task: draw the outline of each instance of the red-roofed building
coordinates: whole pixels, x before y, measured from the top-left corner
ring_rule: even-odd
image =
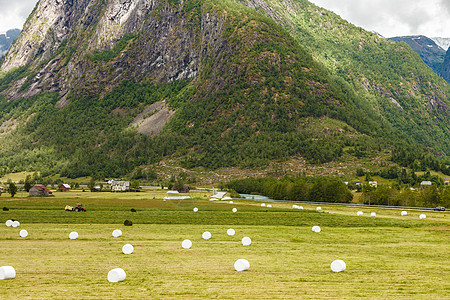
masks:
[[[68,184],[61,184],[59,187],[60,190],[63,191],[69,191],[71,188],[72,187]]]
[[[29,191],[29,196],[48,196],[52,195],[52,192],[45,187],[46,186],[40,185],[34,185]]]

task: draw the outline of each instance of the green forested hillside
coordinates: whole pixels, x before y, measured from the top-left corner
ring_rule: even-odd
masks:
[[[266,1],[273,9],[269,15],[261,8],[252,8],[231,0],[209,1],[159,1],[145,19],[150,24],[170,24],[170,13],[180,19],[177,36],[193,34],[191,51],[201,48],[201,63],[196,76],[181,80],[166,80],[156,72],[141,74],[131,64],[154,54],[141,50],[148,45],[158,44],[148,31],[129,31],[109,50],[88,50],[97,24],[93,22],[81,31],[74,31],[49,59],[40,63],[33,63],[0,76],[0,118],[1,128],[0,165],[2,173],[23,170],[39,170],[45,175],[56,173],[71,177],[87,176],[105,177],[129,174],[138,166],[147,166],[169,157],[178,157],[185,168],[204,167],[208,169],[235,166],[249,168],[263,166],[270,162],[301,156],[313,163],[322,163],[338,159],[345,152],[357,157],[387,151],[406,154],[393,159],[405,166],[415,163],[424,168],[448,171],[446,164],[433,155],[449,155],[448,86],[425,66],[417,55],[400,44],[389,42],[349,24],[332,13],[320,9],[305,1],[289,1],[288,7],[277,1]],[[88,66],[82,83],[74,86],[61,107],[61,95],[50,86],[33,96],[10,100],[7,95],[20,83],[23,93],[43,81],[38,72],[53,61],[59,66],[53,76],[64,82],[66,73],[75,63]],[[157,137],[140,134],[131,124],[134,118],[152,104],[164,100],[176,114]],[[205,22],[218,23],[214,30],[220,33],[209,47],[204,46]],[[116,71],[120,69],[123,80],[117,81]],[[312,120],[330,120],[317,126]],[[74,49],[73,41],[85,46]],[[90,11],[101,15],[102,9]],[[171,47],[180,41],[174,38]],[[175,57],[176,62],[187,58]]]

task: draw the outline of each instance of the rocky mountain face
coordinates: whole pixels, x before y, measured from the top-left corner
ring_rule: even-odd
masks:
[[[5,34],[0,34],[0,57],[2,57],[6,52],[14,41],[19,35],[21,31],[20,29],[10,29],[12,30],[8,30]]]
[[[29,162],[48,170],[78,176],[85,176],[103,170],[118,175],[131,172],[135,166],[153,164],[166,157],[178,157],[185,167],[259,166],[271,160],[301,156],[313,162],[326,162],[338,158],[346,151],[360,155],[366,151],[392,151],[397,145],[424,146],[441,156],[450,152],[449,125],[449,87],[428,68],[409,47],[384,39],[353,25],[305,0],[188,0],[88,0],[66,1],[40,0],[24,26],[23,31],[1,63],[0,93],[1,155],[4,169],[23,167]],[[9,135],[15,135],[19,145],[6,142]],[[408,159],[414,161],[418,156],[410,155]]]
[[[394,37],[387,39],[390,40],[400,42],[404,42],[410,46],[415,52],[419,54],[423,61],[437,73],[439,73],[441,69],[444,59],[446,51],[439,46],[431,39],[425,36],[404,36],[400,37]]]

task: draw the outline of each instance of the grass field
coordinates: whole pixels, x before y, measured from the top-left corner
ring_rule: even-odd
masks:
[[[0,299],[113,299],[214,299],[278,299],[283,298],[306,299],[351,299],[355,298],[392,299],[450,299],[450,215],[446,212],[426,212],[427,220],[419,220],[420,211],[408,211],[408,216],[400,217],[400,210],[371,209],[340,206],[322,206],[323,211],[317,212],[315,206],[302,204],[306,210],[293,210],[288,203],[274,203],[272,208],[261,207],[258,202],[234,200],[234,204],[207,201],[207,193],[191,193],[192,200],[163,200],[164,191],[148,191],[141,193],[96,193],[73,191],[66,193],[56,193],[54,198],[9,198],[4,194],[0,198],[0,207],[8,207],[10,211],[0,211],[0,266],[11,265],[16,269],[16,279],[0,281]],[[123,268],[127,274],[126,280],[119,283],[109,283],[106,278],[108,271],[117,267]],[[64,205],[82,202],[88,209],[86,213],[64,212]],[[333,273],[329,268],[334,259],[343,259],[348,267],[343,273]],[[235,272],[233,265],[238,258],[246,258],[250,263],[250,270],[243,272]],[[134,245],[134,254],[123,255],[120,248],[127,243]],[[19,228],[5,227],[4,222],[9,219],[17,219],[22,223]],[[252,244],[247,247],[240,245],[242,236],[251,236]],[[181,242],[188,238],[194,243],[191,249],[182,249]],[[114,239],[111,234],[114,229],[121,229],[124,235]],[[79,239],[71,240],[67,237],[71,231],[79,232]],[[211,240],[203,240],[201,236],[204,231],[212,232]],[[236,229],[236,235],[232,238],[225,233],[228,228]],[[318,224],[323,230],[319,233],[313,233],[310,228]],[[28,238],[19,238],[21,228],[29,232]],[[125,219],[133,220],[131,228],[123,225]],[[358,209],[366,213],[361,217],[356,216]],[[371,211],[377,212],[377,217],[368,217]],[[200,208],[196,214],[191,210],[195,207]],[[233,207],[239,210],[235,213],[230,212]]]

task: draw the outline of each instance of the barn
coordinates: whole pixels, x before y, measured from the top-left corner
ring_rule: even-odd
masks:
[[[44,186],[42,185],[34,185],[29,191],[29,196],[48,196],[52,195],[52,192]]]

